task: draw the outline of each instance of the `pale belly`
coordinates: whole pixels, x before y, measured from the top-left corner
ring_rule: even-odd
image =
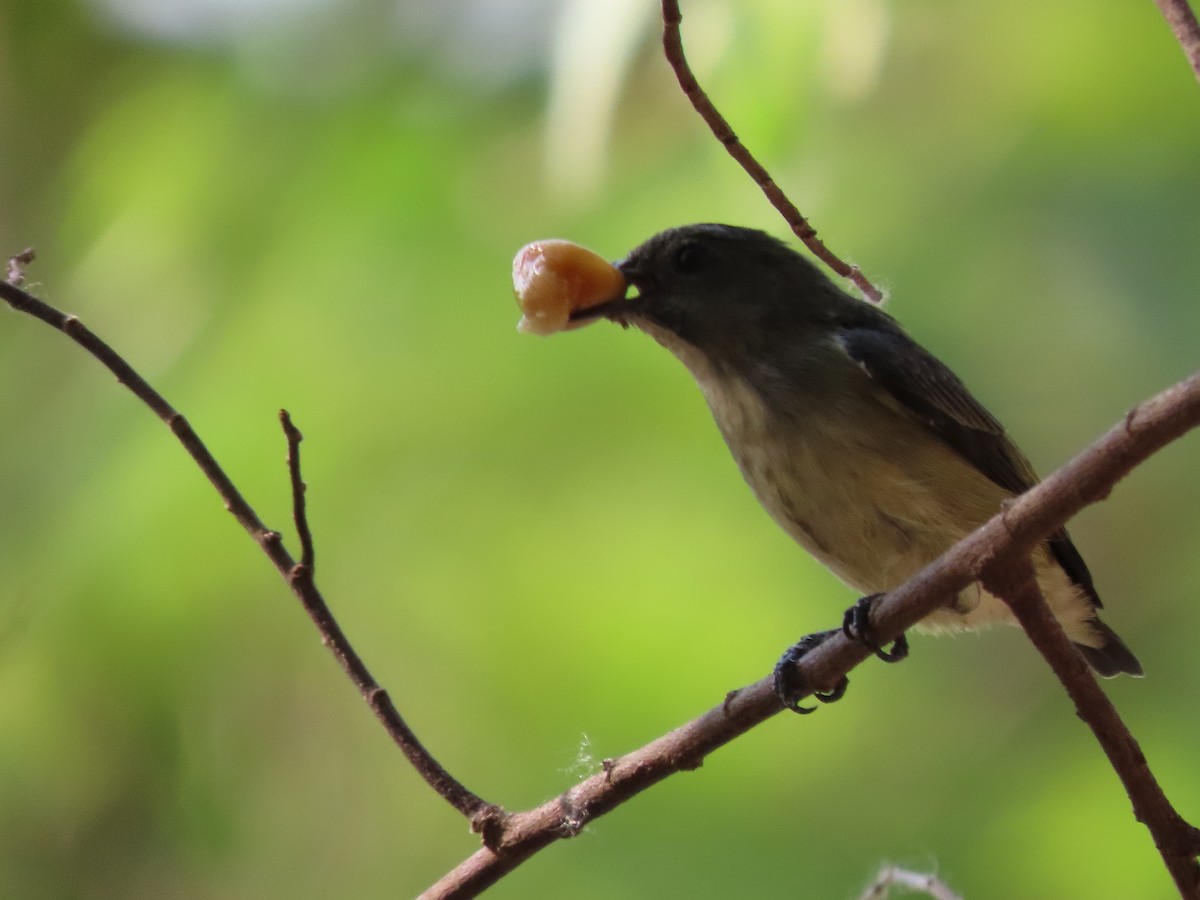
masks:
[[[714,415],[746,480],[762,505],[782,528],[845,583],[864,595],[885,592],[898,586],[996,513],[1010,494],[982,475],[916,420],[874,403],[868,395],[858,400],[871,408],[842,410],[837,419],[805,417],[786,427],[767,420],[756,394],[743,383],[726,383],[718,392],[705,391]],[[1033,557],[1038,581],[1053,611],[1073,641],[1093,645],[1100,641],[1090,625],[1096,613],[1090,603],[1043,546]],[[972,629],[996,622],[1016,623],[1007,605],[975,584],[921,622],[919,629],[937,631]],[[864,427],[863,420],[879,423],[877,428]]]

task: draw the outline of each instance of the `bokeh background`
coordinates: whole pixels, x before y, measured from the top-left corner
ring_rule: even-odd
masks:
[[[661,228],[703,219],[787,230],[686,104],[658,51],[657,3],[453,0],[3,0],[0,20],[0,251],[37,246],[32,289],[91,324],[183,411],[265,520],[294,542],[277,409],[289,407],[302,429],[320,585],[365,658],[434,753],[473,789],[510,809],[530,807],[762,676],[792,639],[835,623],[854,597],[778,532],[746,491],[686,371],[645,337],[604,324],[546,340],[517,335],[508,274],[514,250],[535,237],[570,236],[613,259]],[[68,340],[35,321],[6,311],[0,314],[0,896],[21,898],[400,897],[417,893],[477,846],[462,820],[419,781],[368,713],[273,570],[160,423]],[[684,39],[698,73],[723,111],[830,243],[890,289],[890,311],[957,370],[1045,470],[1056,468],[1145,397],[1193,371],[1200,356],[1200,88],[1150,0],[895,4],[880,0],[684,0]],[[936,872],[968,897],[1172,897],[1171,885],[1112,771],[1040,661],[1015,629],[953,639],[917,639],[909,663],[861,667],[846,701],[806,719],[782,716],[537,857],[493,890],[496,897],[855,896],[885,860]],[[1149,677],[1106,685],[1181,812],[1200,820],[1200,488],[1193,435],[1156,457],[1071,525],[1119,630],[1142,657]]]

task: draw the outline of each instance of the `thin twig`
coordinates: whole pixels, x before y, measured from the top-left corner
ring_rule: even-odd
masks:
[[[1132,803],[1136,818],[1147,826],[1182,897],[1193,900],[1200,897],[1200,870],[1196,858],[1200,851],[1200,831],[1185,821],[1175,810],[1150,770],[1138,744],[1051,611],[1035,579],[1032,564],[1026,556],[983,571],[982,583],[985,588],[1008,603],[1032,642],[1048,663],[1074,703],[1079,717],[1089,726],[1123,784]]]
[[[65,333],[98,360],[167,425],[224,500],[226,508],[259,545],[285,579],[310,616],[326,644],[396,744],[431,787],[472,822],[472,826],[489,843],[504,818],[504,812],[468,790],[438,763],[406,724],[385,690],[378,684],[346,638],[312,580],[311,567],[297,564],[285,549],[280,535],[265,526],[184,418],[115,351],[74,316],[66,314],[5,281],[0,281],[0,295],[14,309],[32,316]],[[298,521],[303,519],[303,509],[297,508]],[[298,467],[293,474],[293,487],[298,476]]]
[[[1008,507],[880,601],[871,612],[879,643],[886,644],[987,572],[1027,556],[1034,547],[1084,507],[1105,498],[1116,483],[1150,455],[1200,424],[1200,376],[1199,372],[1137,406],[1110,431],[1045,480],[1011,502]],[[476,895],[543,847],[576,833],[589,822],[673,773],[696,768],[708,754],[781,710],[769,677],[731,694],[725,703],[626,756],[607,762],[603,769],[537,809],[512,813],[495,849],[481,848],[426,891],[424,898],[462,898]],[[802,658],[797,666],[798,682],[817,690],[824,690],[868,656],[861,644],[847,639],[839,632]],[[1195,829],[1181,821],[1157,786],[1142,795],[1140,816],[1163,854],[1200,853]],[[1144,757],[1117,759],[1113,766],[1144,768],[1132,778],[1128,772],[1120,777],[1137,782],[1151,777]]]
[[[1200,80],[1200,25],[1187,0],[1154,0],[1162,13],[1181,47],[1195,76]]]
[[[683,48],[680,27],[682,17],[677,0],[662,0],[663,33],[662,38],[664,53],[675,74],[681,88],[697,112],[708,125],[717,139],[760,188],[796,235],[813,254],[828,265],[837,274],[852,281],[872,303],[880,303],[883,295],[866,277],[857,266],[846,263],[826,247],[811,224],[800,212],[763,166],[748,150],[700,86],[686,59]]]
[[[280,410],[279,417],[287,440],[288,448],[287,461],[293,497],[293,516],[302,550],[299,564],[315,575],[315,553],[311,531],[307,518],[306,503],[306,494],[307,486],[301,477],[300,458],[300,444],[303,439],[303,435],[293,422],[288,411]]]

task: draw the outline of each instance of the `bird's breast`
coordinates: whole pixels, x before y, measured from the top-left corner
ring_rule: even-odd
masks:
[[[717,423],[743,475],[761,504],[784,530],[845,582],[863,593],[886,591],[904,581],[997,510],[1005,493],[962,460],[921,423],[881,401],[869,386],[824,397],[802,389],[766,395],[743,376],[714,374],[698,379]]]

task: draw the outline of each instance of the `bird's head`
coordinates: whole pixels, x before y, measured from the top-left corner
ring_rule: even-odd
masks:
[[[630,286],[630,294],[574,315],[573,320],[601,317],[642,329],[690,364],[699,353],[708,363],[723,367],[775,355],[781,341],[840,318],[847,303],[862,305],[838,289],[812,263],[780,241],[761,231],[719,224],[696,224],[663,231],[643,243],[616,264]]]

